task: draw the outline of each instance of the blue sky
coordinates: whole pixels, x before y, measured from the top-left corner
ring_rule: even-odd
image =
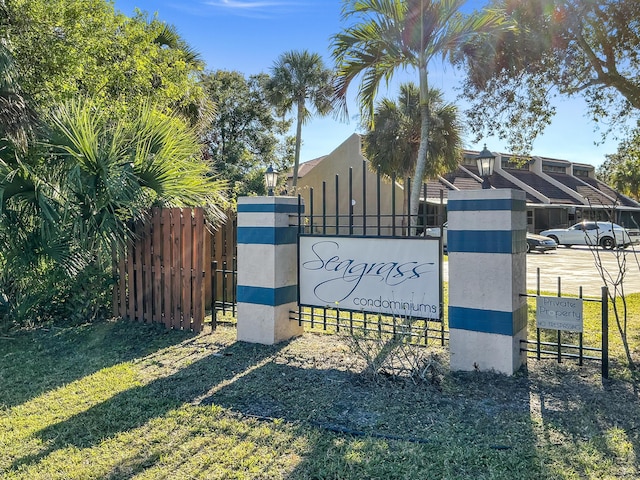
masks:
[[[333,64],[330,55],[330,38],[342,28],[341,14],[342,0],[114,0],[115,8],[127,15],[132,15],[136,7],[151,14],[157,13],[159,19],[174,25],[185,40],[202,55],[208,70],[236,70],[246,75],[268,72],[279,55],[288,50],[307,50],[321,54],[329,67]],[[600,139],[600,134],[594,131],[594,126],[585,116],[584,102],[578,100],[557,102],[558,114],[543,136],[534,143],[533,154],[597,165],[604,161],[604,155],[616,151],[617,143],[612,139],[601,145],[595,145]],[[329,153],[354,132],[360,132],[357,106],[354,101],[357,85],[353,85],[349,103],[350,122],[346,123],[330,118],[315,118],[303,127],[301,161],[306,161]],[[452,102],[456,101],[455,89],[462,75],[449,66],[434,65],[430,71],[430,84],[445,91],[445,98]],[[482,139],[493,152],[506,152],[506,144],[496,138]],[[396,98],[398,85],[407,76],[397,78],[387,91],[380,94]],[[470,7],[480,8],[485,1],[469,0]],[[481,149],[482,145],[466,142],[465,147],[471,149]]]

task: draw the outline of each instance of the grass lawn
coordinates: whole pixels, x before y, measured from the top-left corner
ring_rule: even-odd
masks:
[[[237,343],[233,326],[222,326],[212,334],[195,335],[122,320],[80,326],[43,328],[0,337],[0,478],[5,479],[410,479],[640,479],[640,377],[632,374],[623,366],[624,359],[612,318],[612,379],[602,383],[598,364],[529,360],[528,369],[510,378],[489,372],[449,373],[446,352],[438,352],[443,375],[438,384],[418,384],[393,378],[375,383],[360,376],[361,360],[353,356],[341,337],[310,333],[274,347]],[[640,361],[640,296],[632,295],[631,341],[636,361]]]

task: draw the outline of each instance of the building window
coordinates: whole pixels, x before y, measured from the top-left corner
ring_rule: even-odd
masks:
[[[575,166],[573,172],[575,176],[582,177],[589,177],[589,171],[584,169],[576,169]]]
[[[501,162],[502,169],[517,170],[522,170],[529,171],[529,165],[530,161],[528,159],[511,157],[502,157],[502,164]]]
[[[561,173],[566,174],[566,167],[562,166],[546,164],[543,163],[542,170],[543,172],[552,173]]]
[[[475,158],[471,156],[466,156],[466,154],[463,158],[462,164],[468,166],[477,166],[477,163]]]

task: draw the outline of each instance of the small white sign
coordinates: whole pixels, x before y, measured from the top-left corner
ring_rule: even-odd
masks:
[[[538,296],[536,303],[536,323],[538,328],[552,329],[565,331],[578,332],[583,332],[583,300],[575,298],[557,297]]]
[[[371,237],[301,236],[300,240],[299,275],[300,304],[310,306],[329,307],[417,318],[440,319],[440,266],[439,243],[436,239],[414,238],[389,238]]]

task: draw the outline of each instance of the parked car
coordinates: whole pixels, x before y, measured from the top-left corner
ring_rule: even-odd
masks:
[[[567,228],[558,228],[541,231],[540,234],[548,237],[554,240],[559,245],[563,245],[567,247],[574,245],[581,245],[600,246],[606,249],[611,249],[615,247],[625,247],[640,240],[640,232],[626,229],[623,227],[614,223],[602,221],[584,221]]]
[[[541,252],[545,252],[551,250],[555,250],[557,247],[557,243],[551,238],[538,235],[527,232],[526,238],[527,242],[527,247],[526,251],[529,252],[533,250]],[[425,229],[425,236],[434,237],[441,237],[441,229],[438,227],[430,227]],[[447,231],[448,221],[443,224],[442,242],[444,250],[447,251]]]
[[[441,236],[441,231],[440,227],[430,227],[425,229],[424,235],[430,237],[436,237],[436,238]],[[445,222],[443,225],[444,234],[442,240],[444,248],[446,252],[447,238],[447,230],[448,222]]]
[[[527,245],[526,250],[528,254],[531,251],[537,251],[543,253],[550,250],[554,250],[557,248],[557,244],[552,238],[527,232],[526,237]]]

